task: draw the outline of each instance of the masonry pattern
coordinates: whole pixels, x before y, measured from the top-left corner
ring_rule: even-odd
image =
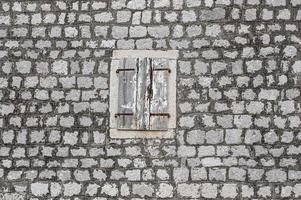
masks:
[[[38,0],[0,0],[0,199],[36,200],[45,199],[75,200],[146,199],[257,199],[301,199],[301,123],[300,119],[301,27],[301,0],[86,0],[79,1],[73,0],[58,1]],[[177,85],[177,126],[175,139],[110,139],[109,134],[109,74],[111,57],[113,49],[142,49],[179,50]]]

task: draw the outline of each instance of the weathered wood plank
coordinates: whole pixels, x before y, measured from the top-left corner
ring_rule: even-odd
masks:
[[[150,112],[153,113],[167,113],[168,111],[168,84],[169,72],[166,70],[157,70],[160,69],[168,68],[168,60],[166,59],[153,59],[152,62],[152,68],[153,72],[152,81],[152,95],[150,107]],[[150,130],[167,130],[168,128],[168,116],[164,116],[152,115],[150,117]]]
[[[149,117],[150,101],[150,93],[151,89],[150,87],[151,79],[150,75],[151,71],[150,63],[150,59],[146,58],[142,59],[139,59],[139,63],[137,77],[137,102],[136,100],[137,128],[139,130],[148,130],[149,128]]]
[[[131,71],[119,71],[118,74],[119,80],[118,85],[119,83],[118,90],[118,112],[122,114],[123,113],[133,113],[133,115],[121,115],[117,116],[118,120],[118,129],[136,129],[136,122],[134,112],[135,114],[136,104],[136,93],[135,95],[136,81],[137,77],[136,76],[137,72],[136,68],[137,64],[137,59],[130,58],[126,59],[121,59],[120,62],[120,68],[118,69],[135,69]]]

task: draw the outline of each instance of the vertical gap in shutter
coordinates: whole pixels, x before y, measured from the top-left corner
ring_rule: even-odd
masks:
[[[168,80],[169,72],[165,69],[169,68],[167,59],[153,59],[152,64],[153,75],[152,86],[152,97],[150,107],[150,113],[154,115],[150,115],[150,130],[167,130],[168,128],[168,116],[163,114],[168,114]]]
[[[118,128],[121,129],[136,129],[136,122],[134,117],[135,109],[135,104],[136,100],[135,96],[136,80],[136,59],[128,58],[129,59],[124,59],[120,61],[120,67],[121,71],[118,72],[119,81],[118,84],[119,84],[118,91],[118,109],[119,115],[117,116],[118,120]]]
[[[137,119],[137,129],[140,130],[149,130],[149,113],[150,107],[150,76],[151,70],[150,66],[149,59],[145,58],[143,59],[139,59],[138,64],[137,85],[137,99],[136,103]]]

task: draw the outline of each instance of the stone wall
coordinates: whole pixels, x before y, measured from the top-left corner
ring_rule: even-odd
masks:
[[[301,0],[86,0],[79,1],[67,0],[62,1],[34,0],[0,0],[0,196],[1,200],[19,200],[58,199],[62,200],[155,199],[301,199],[301,161],[300,80],[297,75],[301,72],[300,44]],[[111,139],[108,134],[109,128],[108,96],[110,60],[114,49],[179,49],[177,92],[177,131],[175,139]]]

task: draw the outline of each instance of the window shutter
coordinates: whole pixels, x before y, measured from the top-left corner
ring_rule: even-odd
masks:
[[[176,104],[177,94],[176,89],[177,81],[177,59],[179,55],[178,50],[169,50],[165,51],[159,50],[113,50],[112,59],[110,67],[110,87],[109,94],[110,120],[109,124],[110,128],[110,138],[172,138],[175,136],[177,124],[176,109]]]
[[[139,130],[167,130],[169,117],[168,108],[168,88],[169,72],[168,59],[156,58],[147,58],[141,59],[128,58],[120,60],[120,66],[117,70],[119,79],[118,88],[118,114],[117,112],[118,121],[117,125],[118,129]]]
[[[136,122],[135,118],[136,106],[136,90],[137,68],[137,63],[138,59],[130,58],[126,58],[128,59],[121,59],[120,62],[119,66],[121,66],[117,69],[116,73],[118,73],[118,106],[117,121],[117,128],[120,129],[136,129]]]
[[[150,106],[150,130],[167,130],[168,128],[169,113],[168,112],[168,86],[169,72],[168,59],[152,59],[152,96]]]

